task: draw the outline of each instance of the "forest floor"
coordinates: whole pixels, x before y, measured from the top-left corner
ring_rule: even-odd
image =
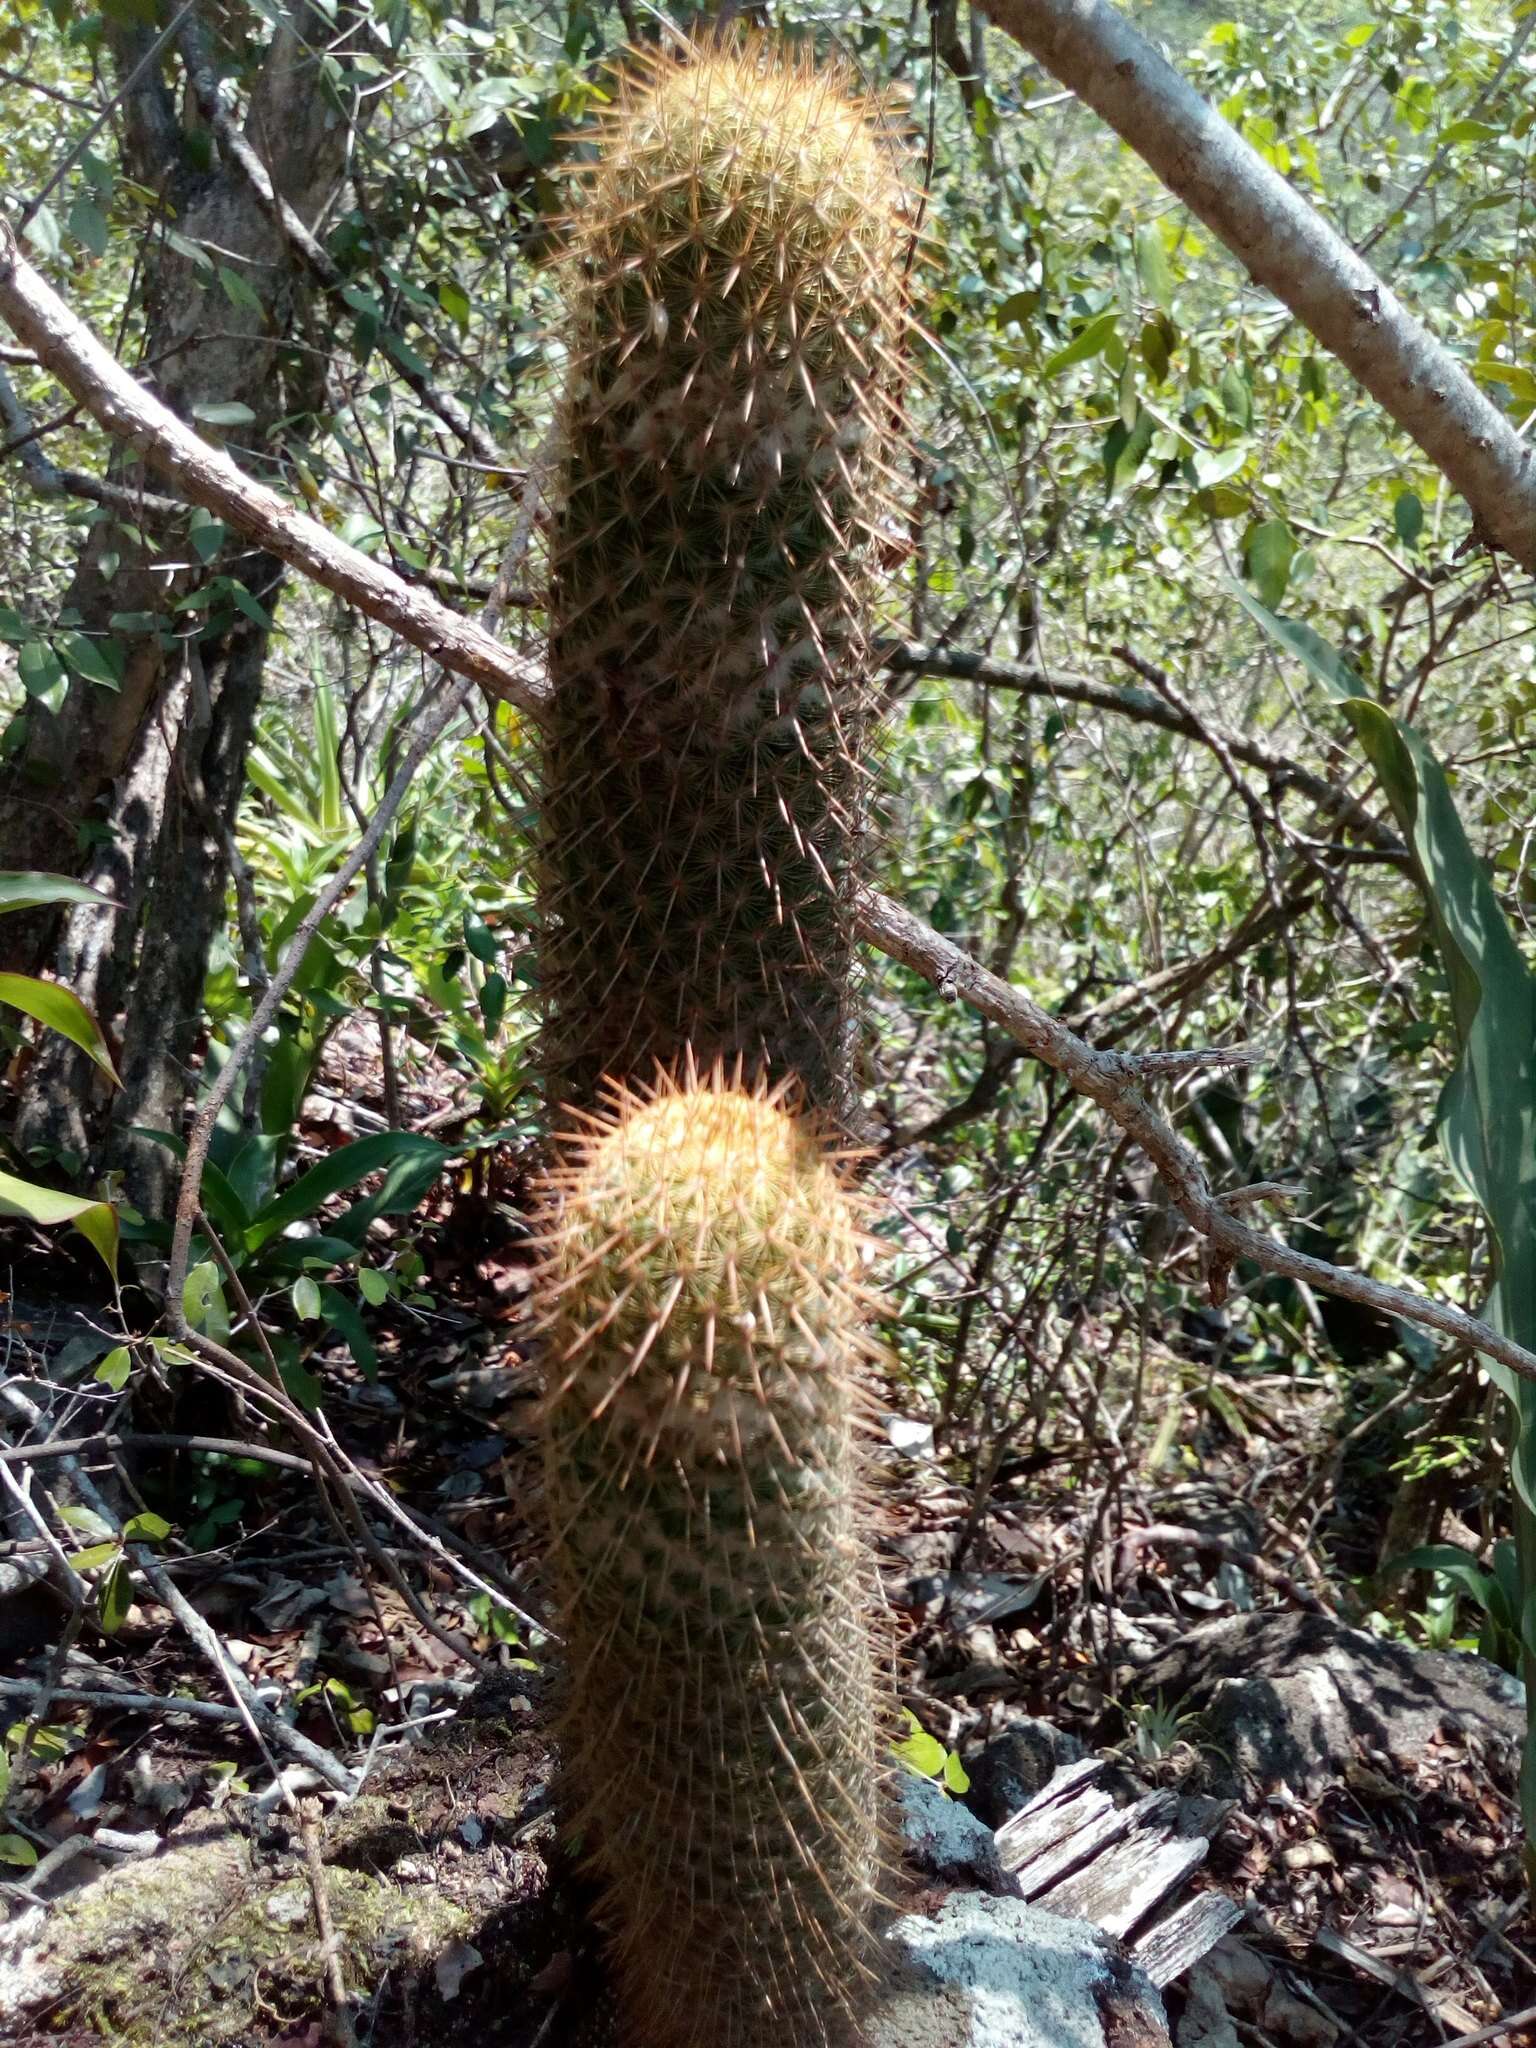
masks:
[[[1001,1820],[997,1744],[1041,1723],[1111,1761],[1111,1781],[1126,1798],[1158,1785],[1223,1798],[1195,1887],[1220,1887],[1244,1908],[1243,1942],[1264,1961],[1267,1987],[1226,2039],[1259,2047],[1412,2048],[1536,2044],[1536,2024],[1498,2025],[1536,2005],[1536,1931],[1522,1890],[1518,1810],[1509,1756],[1450,1723],[1400,1757],[1362,1750],[1324,1782],[1242,1784],[1199,1707],[1138,1685],[1137,1671],[1213,1622],[1257,1609],[1361,1618],[1350,1576],[1380,1539],[1381,1491],[1341,1484],[1318,1389],[1226,1365],[1175,1475],[1116,1465],[1062,1431],[1003,1458],[978,1518],[965,1454],[937,1456],[909,1389],[887,1388],[877,1535],[886,1596],[899,1628],[905,1705],[972,1773],[971,1800]],[[158,1846],[228,1838],[267,1845],[294,1902],[262,1977],[237,1892],[228,1893],[225,1962],[265,2016],[259,2033],[190,2035],[315,2048],[325,2018],[288,2009],[283,1966],[309,1936],[318,1838],[333,1907],[345,1919],[350,1883],[433,1898],[431,1972],[382,1969],[356,2038],[386,2043],[576,2044],[600,1987],[575,1889],[559,1870],[546,1739],[559,1656],[537,1631],[511,1625],[446,1562],[393,1550],[415,1605],[341,1540],[304,1472],[223,1463],[147,1440],[119,1459],[90,1459],[100,1478],[196,1538],[166,1546],[166,1568],[250,1683],[303,1735],[368,1772],[353,1818],[315,1826],[317,1781],[285,1772],[290,1797],[265,1794],[272,1775],[187,1632],[142,1582],[110,1638],[88,1623],[62,1644],[58,1606],[36,1588],[0,1602],[0,1662],[13,1755],[40,1677],[49,1691],[3,1822],[45,1858],[9,1869],[12,1912],[46,1910]],[[531,1264],[521,1169],[502,1154],[412,1226],[433,1308],[386,1306],[371,1319],[382,1362],[371,1380],[339,1355],[321,1361],[329,1423],[353,1461],[540,1614],[536,1378],[526,1333]],[[93,1367],[118,1338],[71,1256],[16,1233],[0,1246],[4,1380],[31,1393],[67,1388],[68,1434],[115,1425]],[[0,1973],[0,2042],[50,2041],[140,2037],[101,1985],[67,1988],[42,2019],[7,2021]],[[138,1402],[134,1431],[239,1437],[253,1427],[222,1388],[168,1382],[158,1417]],[[369,1109],[371,1076],[334,1062],[305,1142],[321,1152],[350,1134],[348,1100]],[[152,1701],[197,1697],[216,1713],[194,1720]],[[164,1987],[161,2019],[141,2037],[176,2041]],[[1297,1540],[1302,1498],[1319,1502],[1309,1541]],[[156,1936],[118,1926],[116,1955]],[[28,1548],[13,1522],[0,1564]],[[419,1939],[408,1920],[373,1941]],[[428,1092],[412,1117],[452,1107]],[[163,1935],[179,1908],[157,1901]]]

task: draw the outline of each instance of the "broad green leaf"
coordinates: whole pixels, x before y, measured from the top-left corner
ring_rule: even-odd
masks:
[[[119,1234],[118,1216],[110,1203],[88,1197],[77,1197],[23,1181],[0,1171],[0,1215],[18,1216],[41,1226],[70,1224],[88,1239],[115,1279]]]
[[[109,1636],[116,1634],[125,1620],[132,1603],[132,1579],[126,1560],[120,1558],[117,1564],[106,1573],[98,1593],[98,1620],[103,1633]]]
[[[1405,546],[1412,548],[1417,547],[1424,526],[1424,509],[1422,501],[1416,492],[1406,489],[1397,496],[1393,509],[1394,526],[1399,538]]]
[[[962,1763],[958,1752],[949,1752],[945,1758],[942,1775],[943,1783],[950,1792],[958,1796],[963,1796],[970,1788],[970,1778]]]
[[[0,1861],[17,1868],[32,1868],[38,1861],[38,1852],[32,1844],[15,1833],[0,1834]],[[35,218],[31,225],[35,228]]]
[[[893,1753],[900,1762],[926,1778],[937,1778],[944,1770],[947,1753],[943,1744],[914,1722],[910,1733],[893,1747]]]
[[[1235,580],[1227,585],[1245,608],[1280,647],[1301,661],[1338,701],[1356,698],[1363,688],[1359,676],[1324,638],[1303,622],[1278,616]]]
[[[1192,464],[1196,486],[1203,489],[1223,483],[1243,468],[1251,452],[1245,444],[1217,450],[1205,449],[1196,451]]]
[[[80,632],[69,632],[59,636],[55,644],[56,651],[74,671],[93,684],[116,692],[121,689],[123,652],[117,640],[92,637]]]
[[[291,1297],[294,1310],[301,1321],[318,1320],[321,1314],[321,1298],[319,1286],[311,1276],[304,1274],[294,1281],[291,1291]]]
[[[205,425],[236,427],[250,426],[255,423],[255,413],[249,405],[239,401],[217,401],[193,406],[193,418]]]
[[[1048,358],[1042,367],[1041,376],[1052,378],[1068,367],[1095,357],[1102,353],[1117,332],[1119,313],[1112,310],[1095,317],[1067,344]]]
[[[132,1358],[128,1347],[120,1346],[108,1353],[98,1366],[93,1377],[96,1381],[106,1385],[114,1392],[121,1392],[130,1377],[132,1366]]]
[[[69,232],[88,249],[91,254],[99,258],[105,255],[109,242],[109,225],[99,206],[86,196],[75,201],[70,210],[67,223]]]
[[[253,1251],[290,1223],[309,1215],[339,1193],[376,1172],[385,1174],[385,1186],[362,1206],[371,1210],[368,1220],[412,1206],[420,1195],[405,1192],[430,1185],[452,1155],[436,1142],[413,1133],[384,1131],[343,1146],[313,1167],[258,1214],[247,1231],[247,1247]],[[338,1234],[348,1235],[338,1224]]]
[[[120,1544],[115,1538],[79,1550],[69,1555],[67,1560],[74,1569],[81,1572],[97,1569],[109,1562],[120,1554]]]
[[[225,1342],[229,1333],[229,1319],[218,1266],[212,1259],[199,1262],[191,1268],[184,1283],[182,1302],[186,1322],[193,1330],[204,1330],[214,1341]]]
[[[321,1306],[325,1318],[344,1338],[356,1364],[370,1382],[377,1380],[378,1354],[355,1303],[334,1286],[321,1288]]]
[[[361,1268],[357,1275],[358,1285],[364,1299],[372,1306],[381,1306],[389,1297],[389,1281],[384,1273],[372,1268]]]
[[[69,988],[31,976],[0,972],[0,1002],[17,1008],[80,1047],[117,1085],[119,1080],[101,1026]]]
[[[1255,527],[1248,537],[1246,549],[1246,565],[1265,606],[1274,607],[1283,600],[1296,550],[1296,542],[1288,524],[1282,520],[1268,520]]]
[[[125,1523],[123,1533],[125,1540],[157,1544],[163,1542],[171,1533],[172,1525],[157,1513],[146,1511],[135,1515]]]
[[[97,904],[120,911],[123,906],[104,894],[68,877],[39,871],[0,871],[0,913],[50,905],[79,904]]]
[[[1137,227],[1135,238],[1135,254],[1138,273],[1144,291],[1162,311],[1169,312],[1173,293],[1173,280],[1160,228],[1154,221]]]

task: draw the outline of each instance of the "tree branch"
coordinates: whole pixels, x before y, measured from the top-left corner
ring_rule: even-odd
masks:
[[[243,473],[225,454],[204,442],[131,378],[21,257],[9,225],[0,220],[0,314],[57,379],[111,432],[131,442],[144,459],[239,532],[433,657],[445,669],[505,697],[537,722],[546,714],[550,685],[538,666],[506,650],[487,632],[352,548]],[[933,984],[945,1000],[963,999],[1102,1107],[1150,1159],[1182,1214],[1211,1246],[1212,1290],[1219,1297],[1237,1260],[1442,1332],[1536,1382],[1536,1356],[1458,1309],[1310,1257],[1236,1220],[1231,1208],[1253,1190],[1213,1196],[1197,1156],[1140,1092],[1146,1070],[1132,1057],[1098,1049],[886,896],[870,891],[861,897],[857,920],[860,936]],[[448,690],[427,718],[367,833],[316,904],[322,917],[362,866],[460,693]],[[183,1275],[197,1188],[190,1177],[184,1185],[172,1275]],[[204,1155],[217,1100],[204,1103],[187,1152],[189,1170],[200,1142]],[[307,938],[308,922],[296,932],[282,966],[296,966]],[[269,1014],[288,984],[279,971],[262,1001]],[[226,1086],[238,1062],[231,1058],[220,1075]],[[508,576],[517,551],[516,539],[502,570]]]
[[[1480,540],[1504,549],[1528,570],[1536,570],[1536,452],[1377,275],[1296,191],[1233,130],[1106,0],[981,0],[986,15],[1105,120],[1243,263],[1251,277],[1278,297],[1348,369],[1467,499]]]
[[[1210,746],[1220,747],[1281,785],[1293,787],[1381,851],[1401,856],[1407,852],[1400,840],[1353,795],[1284,754],[1180,710],[1149,691],[1100,683],[1072,672],[1055,671],[962,650],[935,648],[916,641],[889,643],[878,651],[893,672],[968,681],[1049,701],[1074,702],[1151,724]]]

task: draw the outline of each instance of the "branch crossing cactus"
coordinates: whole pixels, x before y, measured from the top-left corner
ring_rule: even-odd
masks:
[[[868,643],[877,582],[901,544],[895,514],[914,213],[891,120],[846,72],[747,35],[704,52],[639,58],[619,90],[571,227],[563,268],[570,366],[561,414],[563,457],[552,493],[551,660],[554,713],[544,738],[541,862],[545,1068],[552,1100],[590,1107],[604,1078],[646,1081],[685,1057],[798,1080],[809,1102],[840,1115],[847,1109],[853,1023],[853,907],[867,841],[872,779],[867,757],[876,704]]]
[[[546,1409],[546,1476],[569,1665],[569,1702],[561,1735],[577,1836],[600,1885],[628,2036],[639,2048],[809,2048],[843,2040],[874,1975],[873,1922],[883,1861],[881,1807],[890,1732],[882,1723],[869,1621],[874,1595],[859,1530],[858,1368],[875,1353],[860,1212],[817,1133],[768,1093],[723,1085],[624,1094],[552,1178],[546,1281],[551,1388]]]

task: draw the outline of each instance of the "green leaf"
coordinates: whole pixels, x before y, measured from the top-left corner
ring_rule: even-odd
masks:
[[[109,1352],[96,1369],[94,1378],[97,1382],[107,1385],[113,1392],[121,1392],[130,1377],[132,1366],[132,1358],[128,1347],[120,1346]]]
[[[1424,506],[1417,492],[1405,490],[1396,497],[1393,508],[1394,527],[1402,543],[1409,548],[1417,548],[1424,524]]]
[[[926,1778],[936,1778],[944,1771],[947,1753],[944,1745],[925,1730],[910,1709],[903,1709],[904,1717],[908,1724],[909,1732],[905,1738],[893,1746],[893,1754],[904,1765]]]
[[[117,692],[121,687],[123,664],[123,650],[116,640],[91,637],[79,632],[61,634],[55,643],[56,649],[71,669],[93,684]]]
[[[1338,652],[1320,635],[1301,621],[1281,617],[1270,610],[1234,579],[1228,586],[1249,613],[1278,645],[1303,663],[1336,700],[1343,701],[1358,697],[1363,688],[1361,679]]]
[[[1284,520],[1268,520],[1254,528],[1247,539],[1246,564],[1263,603],[1270,608],[1276,606],[1283,600],[1296,550],[1295,538]]]
[[[256,416],[250,405],[237,401],[220,401],[195,405],[192,409],[194,419],[205,425],[235,427],[254,425]]]
[[[36,871],[0,871],[0,913],[42,906],[84,903],[94,903],[116,910],[125,907],[108,896],[66,876]]]
[[[63,664],[52,646],[44,640],[35,639],[22,646],[17,657],[18,674],[26,692],[52,711],[57,711],[67,690],[67,677]]]
[[[389,1298],[390,1288],[387,1276],[381,1271],[371,1268],[361,1268],[356,1276],[362,1297],[372,1306],[380,1306]]]
[[[201,507],[196,507],[189,520],[188,536],[201,563],[205,566],[209,565],[221,551],[227,537],[227,529],[224,523]]]
[[[970,1788],[970,1779],[962,1763],[958,1752],[949,1752],[945,1759],[942,1776],[943,1782],[949,1791],[958,1796],[963,1796]]]
[[[109,244],[109,225],[101,209],[93,200],[83,196],[72,204],[67,221],[68,231],[97,258],[104,256]]]
[[[183,1289],[182,1304],[186,1322],[193,1330],[203,1330],[216,1341],[223,1342],[229,1334],[229,1319],[217,1263],[210,1259],[198,1262],[188,1273]]]
[[[333,1286],[321,1289],[321,1304],[326,1319],[343,1337],[355,1362],[370,1382],[376,1381],[378,1373],[378,1354],[355,1303]]]
[[[1110,310],[1095,317],[1066,345],[1048,358],[1042,367],[1041,376],[1052,378],[1068,367],[1100,355],[1114,337],[1117,329],[1119,316],[1117,311]]]
[[[462,332],[467,332],[470,324],[471,302],[468,295],[458,283],[448,278],[439,282],[437,291],[438,301],[444,312]]]
[[[230,266],[222,263],[217,266],[219,281],[229,302],[237,308],[258,313],[263,313],[262,301],[247,279]]]
[[[146,1511],[135,1515],[125,1523],[123,1533],[125,1540],[159,1544],[169,1537],[172,1531],[172,1525],[157,1513]]]
[[[1203,449],[1195,453],[1192,466],[1197,487],[1204,489],[1224,482],[1243,468],[1250,452],[1245,444],[1219,450]]]
[[[24,975],[0,972],[0,1002],[18,1009],[82,1048],[116,1085],[119,1081],[106,1040],[97,1022],[73,992],[59,984]]]
[[[44,1227],[68,1223],[80,1231],[93,1246],[115,1280],[119,1233],[118,1217],[111,1203],[88,1197],[76,1197],[23,1181],[0,1171],[0,1215],[17,1216]]]
[[[499,972],[494,972],[486,976],[479,994],[479,1001],[483,1022],[488,1036],[493,1036],[499,1031],[505,1011],[508,993],[508,984],[505,977]]]
[[[32,1868],[38,1861],[38,1853],[35,1847],[19,1835],[12,1833],[0,1834],[0,1861],[17,1868]]]
[[[293,1284],[291,1291],[291,1299],[296,1314],[301,1321],[313,1321],[319,1319],[321,1312],[321,1299],[319,1286],[313,1278],[306,1274],[299,1277]]]
[[[103,1633],[109,1636],[116,1634],[125,1620],[132,1603],[132,1578],[125,1559],[121,1559],[106,1575],[100,1587],[98,1597],[98,1621]]]
[[[1161,231],[1157,224],[1148,222],[1137,228],[1134,243],[1137,269],[1144,292],[1166,313],[1170,310],[1174,286]]]
[[[97,1569],[119,1556],[121,1547],[115,1538],[79,1550],[69,1555],[67,1560],[74,1569],[80,1572]]]
[[[385,1186],[363,1206],[371,1206],[373,1216],[399,1212],[396,1202],[412,1207],[420,1196],[404,1192],[431,1184],[451,1156],[445,1148],[415,1133],[387,1131],[374,1134],[339,1148],[299,1178],[291,1187],[260,1211],[247,1232],[247,1245],[252,1251],[294,1221],[311,1214],[332,1197],[375,1172],[385,1173]]]

